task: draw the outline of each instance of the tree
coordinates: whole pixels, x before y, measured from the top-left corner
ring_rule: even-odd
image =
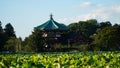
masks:
[[[99,25],[100,30],[101,29],[109,26],[112,26],[112,24],[108,21],[104,22],[101,22]]]
[[[10,37],[8,41],[6,43],[4,47],[7,51],[8,51],[21,52],[21,45],[22,47],[21,42],[22,42],[20,38],[12,37]]]
[[[2,26],[1,20],[0,22],[0,51],[4,50],[3,49],[4,43],[5,45],[4,33]]]
[[[4,29],[4,45],[7,45],[9,40],[11,40],[11,37],[13,37],[16,38],[15,32],[13,26],[10,23],[6,24]],[[7,48],[4,48],[4,50]],[[12,39],[13,40],[13,38]],[[4,46],[5,47],[5,46]]]
[[[84,21],[80,21],[76,23],[73,23],[69,25],[70,31],[71,32],[80,33],[87,37],[88,37],[96,32],[98,25],[96,24],[98,24],[96,19],[89,19],[91,20]]]
[[[98,27],[98,23],[96,19],[89,19],[91,20],[87,20],[88,24],[88,32],[89,32],[88,36],[90,36],[96,33],[96,31]]]
[[[80,32],[85,36],[87,36],[88,33],[86,32],[88,32],[87,27],[88,27],[88,23],[85,21],[80,21],[78,22],[79,32]]]
[[[78,29],[77,25],[78,27],[78,23],[71,23],[71,25],[70,23],[68,27],[70,28],[69,32],[71,33],[75,32],[73,33],[79,32],[79,31],[75,29]]]
[[[82,34],[83,34],[87,37],[89,37],[95,33],[96,33],[96,32],[98,25],[96,24],[98,24],[96,19],[89,19],[91,20],[87,20],[86,23],[83,22],[84,25],[82,26],[80,26],[83,31],[82,30]],[[79,23],[80,23],[80,22],[79,21]]]
[[[0,23],[0,34],[4,32],[3,31],[1,20]]]
[[[120,27],[120,25],[119,24],[115,24],[112,26],[119,27]]]
[[[23,46],[24,45],[23,51],[24,50],[26,52],[36,52],[37,50],[37,46],[36,48],[35,42],[32,35],[30,35],[30,36],[25,38],[24,42]]]
[[[16,37],[15,32],[13,26],[9,23],[5,25],[5,29],[4,29],[6,38],[6,42],[10,37]]]
[[[119,26],[115,27],[117,26],[108,26],[110,27],[106,27],[101,30],[94,38],[94,42],[93,43],[99,48],[101,49],[99,50],[119,50],[120,46],[120,27]]]
[[[35,29],[34,30],[30,36],[25,39],[24,44],[26,48],[25,47],[25,51],[38,52],[44,51],[43,50],[43,45],[45,42],[44,43],[45,40],[42,36],[42,34],[39,30]],[[27,49],[28,49],[28,50],[27,51]]]

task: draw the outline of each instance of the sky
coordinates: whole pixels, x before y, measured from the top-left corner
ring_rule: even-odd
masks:
[[[32,32],[34,28],[35,27],[42,24],[48,20],[49,20],[49,16],[52,12],[54,20],[60,23],[62,23],[66,25],[69,25],[71,23],[81,21],[85,21],[91,19],[98,19],[96,20],[100,23],[101,22],[109,21],[113,24],[120,24],[120,0],[0,0],[0,20],[2,23],[3,29],[7,23],[11,23],[14,28],[15,32],[17,36],[18,37],[22,37],[24,40],[24,38],[29,36]]]

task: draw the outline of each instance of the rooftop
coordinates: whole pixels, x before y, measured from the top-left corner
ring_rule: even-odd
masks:
[[[54,22],[53,15],[51,13],[50,18],[50,19],[44,23],[36,27],[35,28],[39,30],[68,30],[69,29],[66,25],[59,23],[55,21]]]

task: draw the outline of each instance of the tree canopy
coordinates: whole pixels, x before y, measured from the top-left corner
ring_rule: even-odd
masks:
[[[0,20],[0,51],[3,51],[7,49],[5,48],[4,48],[8,40],[12,38],[10,37],[15,37],[16,39],[16,36],[13,26],[9,23],[5,25],[5,28],[2,28],[2,22]]]
[[[16,37],[15,32],[13,26],[9,23],[5,25],[5,29],[4,29],[6,37],[8,38],[11,37]]]
[[[102,50],[106,51],[115,50],[120,50],[120,25],[118,24],[116,24],[112,25],[110,21],[100,22],[100,23],[95,19],[89,19],[91,20],[81,21],[75,22],[68,25],[69,29],[70,30],[66,33],[64,33],[60,36],[64,36],[61,38],[59,38],[59,42],[60,40],[64,41],[64,45],[59,44],[55,44],[55,46],[54,47],[52,43],[54,43],[53,39],[50,39],[46,37],[46,38],[42,36],[44,34],[37,29],[34,29],[32,33],[32,34],[27,37],[22,41],[22,39],[21,38],[17,38],[16,33],[15,35],[14,27],[9,23],[5,25],[5,28],[2,27],[2,24],[0,20],[0,49],[1,53],[2,51],[6,51],[23,52],[21,51],[26,52],[36,52],[53,51],[58,51],[53,49],[56,47],[58,47],[63,48],[67,50],[68,49],[64,48],[65,42],[67,45],[68,39],[68,37],[72,35],[72,34],[74,35],[78,35],[76,36],[77,41],[75,40],[71,41],[73,42],[77,42],[76,43],[80,41],[78,40],[85,40],[84,37],[86,38],[88,43],[80,44],[80,46],[74,48],[80,49],[78,50],[82,49],[83,51],[88,50]],[[50,45],[46,47],[47,44],[51,44]],[[83,38],[81,39],[77,38],[79,37]],[[79,36],[80,35],[82,36]]]
[[[5,43],[4,31],[3,30],[1,20],[0,23],[0,51],[2,51]]]
[[[82,33],[84,36],[88,37],[96,32],[98,25],[98,23],[96,19],[89,19],[91,20],[84,21],[80,21],[76,23],[73,23],[68,25],[70,29],[70,32]]]
[[[119,50],[120,46],[120,26],[108,26],[110,27],[106,27],[99,32],[94,38],[94,42],[93,43],[101,49],[99,50]]]

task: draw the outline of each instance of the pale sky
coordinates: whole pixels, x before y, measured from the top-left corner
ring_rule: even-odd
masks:
[[[11,23],[13,26],[16,33],[17,37],[21,37],[23,38],[28,37],[36,26],[40,25],[48,20],[49,20],[49,16],[51,13],[55,16],[53,16],[54,20],[60,23],[66,24],[67,25],[74,22],[83,21],[90,19],[97,19],[99,23],[100,22],[105,21],[109,21],[113,24],[117,23],[120,24],[120,0],[0,0],[0,20],[2,23],[2,25],[4,28],[7,23]]]

